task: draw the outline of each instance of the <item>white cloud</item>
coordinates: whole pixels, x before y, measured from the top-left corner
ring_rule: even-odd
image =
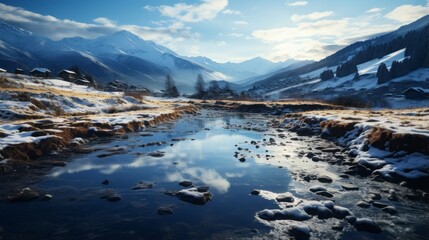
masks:
[[[101,18],[97,18],[93,20],[96,23],[106,26],[113,26],[117,24],[113,21],[103,17],[99,17]]]
[[[403,24],[409,23],[418,19],[419,18],[429,14],[429,0],[426,5],[427,6],[417,5],[403,5],[396,8],[392,11],[386,14],[385,17],[389,19],[394,20]]]
[[[234,21],[234,24],[241,25],[246,25],[249,23],[245,21]]]
[[[94,23],[84,23],[66,19],[59,19],[52,16],[40,14],[28,11],[24,9],[7,5],[0,3],[0,20],[7,22],[40,35],[48,37],[54,40],[58,40],[69,37],[74,37],[78,36],[86,38],[94,38],[111,34],[121,30],[127,30],[137,35],[146,40],[151,40],[171,47],[173,43],[189,39],[195,39],[199,37],[196,33],[191,33],[190,28],[185,26],[181,23],[173,23],[166,27],[161,27],[153,28],[135,25],[120,25],[109,19],[101,17],[93,20]]]
[[[222,14],[227,15],[240,15],[241,13],[241,12],[237,10],[226,9],[222,11]]]
[[[243,34],[233,32],[233,33],[224,34],[227,36],[239,38],[240,37],[245,37],[245,35]]]
[[[155,7],[148,5],[147,5],[142,8],[149,11],[152,11],[156,9]]]
[[[199,5],[191,5],[183,3],[178,3],[172,6],[167,5],[163,5],[156,8],[162,15],[168,17],[172,18],[177,19],[184,22],[198,22],[206,20],[210,20],[216,17],[218,13],[225,9],[228,4],[228,0],[202,0]]]
[[[373,8],[368,10],[367,9],[366,13],[378,13],[382,11],[384,9],[380,8]]]
[[[291,16],[291,20],[295,22],[297,22],[305,20],[316,20],[320,19],[325,18],[334,14],[334,12],[332,11],[327,11],[323,12],[315,12],[305,15],[299,15],[295,14]]]
[[[286,59],[299,59],[303,60],[312,59],[320,59],[332,53],[332,51],[326,50],[324,47],[326,44],[316,40],[306,38],[302,39],[280,43],[275,45],[270,53],[265,57],[274,61],[283,61]]]
[[[279,42],[291,40],[298,38],[304,38],[320,36],[340,36],[349,23],[347,19],[342,19],[338,20],[322,20],[315,22],[310,22],[300,23],[295,27],[276,28],[272,29],[253,31],[252,36],[258,39],[268,42]]]
[[[218,44],[216,45],[221,46],[225,46],[228,44],[224,41],[220,41],[216,43]]]
[[[308,3],[308,1],[298,1],[294,2],[288,3],[289,6],[306,6]]]
[[[274,61],[278,61],[292,58],[297,59],[310,59],[317,60],[327,56],[337,51],[339,47],[348,45],[357,41],[364,40],[382,33],[396,29],[398,25],[390,24],[371,24],[372,20],[365,15],[355,18],[346,18],[334,20],[320,20],[313,22],[299,22],[293,27],[278,28],[257,30],[252,32],[252,36],[256,39],[261,40],[271,45],[271,49],[265,57]]]

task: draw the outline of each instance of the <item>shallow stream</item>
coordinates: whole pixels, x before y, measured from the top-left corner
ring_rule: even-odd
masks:
[[[302,222],[309,226],[312,239],[427,239],[429,235],[429,205],[399,197],[398,201],[389,201],[386,197],[390,188],[402,193],[409,190],[394,184],[376,182],[357,177],[341,178],[342,166],[332,165],[323,161],[313,162],[304,155],[311,151],[322,158],[347,158],[340,152],[333,153],[316,150],[337,147],[330,143],[315,137],[299,137],[292,133],[271,126],[271,117],[254,114],[242,114],[222,112],[203,111],[199,116],[186,116],[180,120],[116,138],[93,141],[87,145],[98,150],[88,154],[73,154],[66,167],[55,167],[35,185],[30,187],[52,195],[52,199],[14,203],[0,202],[0,225],[4,229],[0,236],[6,239],[228,239],[253,238],[269,239],[278,238],[289,239],[287,228],[295,221],[281,220],[268,222],[258,218],[257,213],[264,209],[278,209],[281,205],[269,198],[270,194],[290,192],[297,198],[316,201],[331,200],[341,206],[349,209],[355,216],[372,218],[380,225],[382,232],[377,234],[358,231],[343,219],[320,219],[316,217]],[[211,201],[201,205],[193,204],[166,193],[185,189],[178,183],[185,180],[191,181],[194,186],[207,186],[212,196]],[[396,207],[398,214],[391,215],[373,206],[366,208],[357,207],[356,203],[372,193],[381,193],[380,202]],[[327,188],[333,197],[320,196],[309,191],[310,186],[319,185]],[[322,183],[316,180],[303,180],[309,174],[329,176],[333,183]],[[107,191],[113,192],[121,196],[120,201],[111,202],[101,198]],[[147,189],[133,190],[133,186],[141,181],[152,186]],[[161,207],[172,209],[172,214],[161,215],[156,211]],[[346,183],[354,185],[358,190],[346,191],[341,186]],[[262,190],[260,195],[249,194],[255,189]],[[332,226],[340,226],[340,230],[333,230]]]

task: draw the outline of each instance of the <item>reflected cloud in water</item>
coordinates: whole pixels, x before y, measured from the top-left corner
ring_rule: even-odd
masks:
[[[145,155],[135,157],[134,151],[139,151],[139,148],[135,148],[130,152],[101,159],[94,156],[86,156],[70,163],[66,166],[62,168],[55,168],[49,176],[58,177],[64,174],[75,174],[86,171],[97,171],[101,174],[107,175],[114,174],[120,171],[124,173],[133,169],[152,167],[160,168],[165,174],[164,181],[171,182],[186,180],[190,180],[199,184],[199,182],[217,190],[220,193],[227,193],[231,185],[227,178],[237,178],[245,176],[245,172],[233,173],[232,170],[238,168],[245,168],[250,165],[246,163],[239,163],[233,156],[236,149],[235,145],[247,141],[251,141],[252,133],[243,134],[237,133],[233,133],[224,129],[225,125],[225,120],[217,120],[208,122],[204,125],[212,130],[208,131],[202,131],[187,137],[195,139],[175,142],[173,146],[165,146],[154,150],[164,152],[164,156],[160,158],[152,157]],[[219,169],[226,167],[218,164],[226,161],[229,167],[229,172],[223,173]]]
[[[204,183],[212,188],[216,189],[221,194],[228,192],[230,186],[230,182],[225,178],[220,175],[216,170],[212,169],[207,169],[199,167],[193,167],[181,169],[175,172],[169,173],[166,174],[166,181],[172,182],[176,182],[185,180],[190,179],[197,179]]]

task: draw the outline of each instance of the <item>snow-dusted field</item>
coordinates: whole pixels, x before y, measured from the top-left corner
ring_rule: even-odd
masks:
[[[387,179],[393,178],[396,174],[406,179],[416,179],[429,177],[429,163],[428,148],[423,141],[428,142],[429,136],[429,108],[422,108],[420,109],[394,110],[366,111],[352,110],[339,110],[321,111],[305,113],[301,116],[305,119],[311,119],[317,123],[313,127],[319,128],[320,122],[323,130],[322,135],[330,136],[332,131],[336,131],[335,127],[323,127],[321,122],[330,122],[339,123],[339,125],[350,124],[352,129],[346,131],[340,136],[336,136],[336,140],[339,144],[348,148],[350,156],[354,156],[354,163],[358,164],[371,168],[375,174],[380,174]],[[301,120],[285,120],[287,124],[298,125],[302,124]],[[399,141],[402,145],[392,146]],[[373,146],[379,144],[385,142],[383,146]],[[422,147],[412,148],[413,145]],[[308,123],[305,127],[312,127]]]
[[[180,100],[168,100],[159,98],[137,99],[130,96],[126,96],[121,92],[105,92],[86,86],[78,85],[58,79],[41,79],[23,75],[5,74],[6,79],[1,79],[0,106],[0,147],[1,151],[7,146],[25,143],[38,143],[44,139],[55,137],[62,132],[61,128],[66,128],[76,123],[109,126],[115,131],[130,123],[142,123],[151,121],[161,116],[175,113],[176,109],[188,105],[175,102]],[[39,136],[33,126],[45,120],[58,126],[53,129],[42,129],[49,134]]]

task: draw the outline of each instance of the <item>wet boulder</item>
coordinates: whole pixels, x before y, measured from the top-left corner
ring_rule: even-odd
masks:
[[[197,188],[195,187],[193,188],[185,189],[179,190],[181,191],[176,192],[175,196],[179,198],[180,200],[197,205],[203,205],[205,204],[212,199],[212,195],[209,191],[203,192],[199,192]]]
[[[30,188],[23,188],[18,194],[11,196],[7,197],[10,202],[18,202],[29,201],[37,199],[40,195],[37,191]]]
[[[289,220],[302,221],[307,220],[311,218],[311,215],[307,214],[302,208],[298,207],[291,207],[293,208],[279,209],[265,209],[257,213],[258,217],[265,220],[269,221],[282,220]]]
[[[295,199],[294,198],[292,194],[288,192],[281,194],[276,197],[277,202],[294,202]]]
[[[253,195],[259,195],[260,194],[260,190],[255,189],[251,191],[250,194]]]
[[[157,210],[158,215],[165,216],[165,215],[169,215],[173,214],[173,210],[171,208],[167,207],[159,207]]]
[[[190,181],[185,181],[187,180],[179,182],[179,185],[185,187],[189,187],[193,185],[194,184]]]
[[[295,224],[297,225],[293,225],[289,231],[289,234],[295,238],[297,240],[305,240],[310,239],[311,234],[310,233],[310,228],[305,224]]]
[[[374,233],[380,233],[381,231],[381,229],[378,224],[373,221],[372,219],[366,218],[356,218],[354,222],[351,224],[359,231],[364,231]]]
[[[140,182],[133,186],[132,190],[144,190],[153,188],[154,184],[152,183],[146,183],[142,181],[140,181]]]
[[[333,179],[332,181],[332,178],[326,175],[320,175],[322,176],[318,176],[317,180],[322,183],[332,183]]]

